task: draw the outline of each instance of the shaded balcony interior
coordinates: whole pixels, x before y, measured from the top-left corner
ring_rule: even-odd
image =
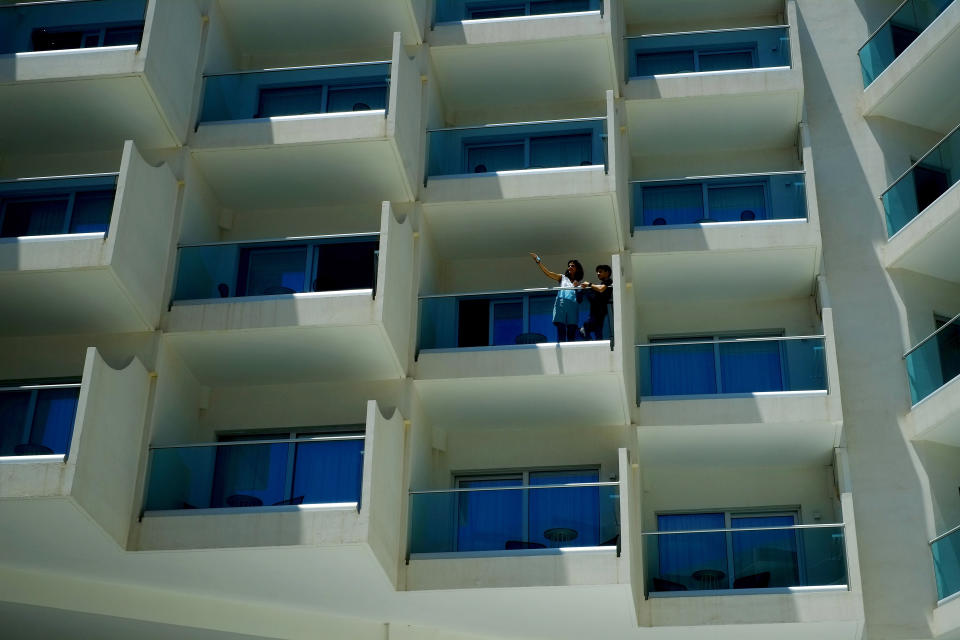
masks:
[[[404,45],[413,46],[422,42],[424,28],[428,21],[426,0],[402,0],[398,2],[384,3],[374,0],[359,0],[334,6],[317,6],[292,0],[283,0],[268,7],[255,0],[222,0],[212,9],[211,32],[207,47],[206,73],[217,73],[234,69],[276,68],[328,63],[342,63],[364,60],[388,59],[391,53],[390,42],[394,33],[401,32]],[[360,21],[365,28],[358,31],[354,26]]]
[[[957,600],[953,596],[960,591],[960,538],[957,534],[960,521],[960,506],[956,498],[960,474],[957,463],[960,458],[960,440],[955,440],[951,443],[914,440],[913,444],[924,480],[929,485],[929,507],[932,518],[927,528],[919,524],[919,528],[928,535],[932,560],[933,577],[936,583],[936,592],[940,608],[946,604],[945,600],[952,601]],[[947,608],[956,608],[955,603]]]
[[[52,153],[102,151],[118,146],[126,139],[134,139],[146,148],[168,148],[182,144],[186,136],[200,46],[202,25],[198,6],[194,3],[168,3],[144,0],[70,0],[62,2],[7,3],[0,7],[0,109],[6,148],[16,153]],[[172,23],[184,25],[176,30],[151,28]],[[32,133],[38,130],[46,132],[40,139]],[[63,104],[71,104],[71,110],[60,109]]]
[[[117,185],[118,174],[98,174],[100,175],[10,180],[0,182],[0,238],[96,233],[105,234],[109,226]]]
[[[960,374],[960,315],[949,318],[934,314],[935,331],[907,351],[904,356],[909,381],[911,401],[915,405],[946,385]]]
[[[692,595],[790,594],[818,589],[848,591],[849,585],[845,544],[845,515],[833,484],[831,468],[810,464],[791,468],[775,467],[723,467],[721,454],[716,456],[713,463],[690,459],[683,465],[657,466],[656,461],[644,466],[641,473],[645,490],[642,506],[645,588],[650,597],[665,598]]]
[[[864,87],[868,87],[886,68],[890,66],[954,0],[905,0],[882,25],[875,30],[859,51]]]
[[[580,12],[602,11],[602,0],[523,0],[519,1],[507,0],[438,0],[435,6],[435,22],[439,23],[550,15]]]
[[[89,48],[127,46],[139,47],[143,35],[147,0],[98,0],[94,2],[29,3],[0,6],[0,55],[9,54]]]
[[[81,385],[79,379],[66,380],[16,381],[0,381],[0,458],[11,456],[57,456],[64,457],[68,454],[73,431]]]
[[[885,211],[888,236],[894,236],[953,187],[960,177],[960,128],[954,128],[947,136],[917,161],[885,190],[881,197]]]

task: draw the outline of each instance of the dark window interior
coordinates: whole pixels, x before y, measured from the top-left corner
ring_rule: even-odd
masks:
[[[489,346],[489,300],[464,299],[459,301],[458,347]]]
[[[949,187],[949,178],[947,172],[937,168],[921,166],[914,167],[913,173],[914,175],[915,186],[918,208],[918,212],[923,210],[931,204],[945,192]]]

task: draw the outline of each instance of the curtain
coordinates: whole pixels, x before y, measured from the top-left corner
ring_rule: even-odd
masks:
[[[699,183],[685,185],[659,186],[644,187],[641,194],[643,206],[643,225],[656,225],[659,219],[663,220],[662,224],[672,225],[677,224],[689,224],[694,223],[703,218],[704,209],[702,187]]]
[[[800,585],[799,576],[797,530],[779,530],[777,531],[750,531],[731,534],[732,540],[734,571],[734,579],[741,579],[746,584],[756,586],[764,583],[756,580],[756,576],[770,573],[768,587],[787,587]],[[732,516],[730,528],[769,527],[789,527],[795,525],[795,517],[791,515],[778,515],[774,516]]]
[[[548,529],[565,528],[576,532],[577,536],[559,546],[597,546],[600,542],[599,486],[555,489],[542,489],[529,491],[528,520],[529,541],[540,543],[547,547],[558,545],[543,535]],[[572,483],[598,482],[598,470],[570,470],[562,471],[530,472],[529,477],[529,486],[538,486]]]
[[[305,291],[305,279],[307,247],[267,248],[251,249],[247,251],[247,271],[245,295],[268,295]]]
[[[782,391],[784,388],[782,376],[780,350],[780,341],[771,340],[754,342],[719,343],[722,393],[747,393],[769,391]]]
[[[464,173],[480,173],[524,169],[524,142],[506,142],[501,144],[488,144],[472,146],[467,145],[467,166]]]
[[[735,51],[733,52],[705,52],[699,54],[699,70],[704,72],[711,71],[731,70],[740,69],[748,69],[754,67],[752,51]]]
[[[703,344],[672,346],[653,346],[645,348],[650,361],[651,392],[653,396],[694,395],[717,394],[714,348],[714,342],[707,342]]]
[[[638,53],[636,60],[637,69],[635,76],[646,76],[694,72],[695,68],[694,54],[692,50],[645,53]]]
[[[523,301],[493,301],[493,345],[511,345],[516,343],[517,336],[523,333]]]
[[[114,202],[115,191],[111,190],[81,192],[76,194],[69,232],[74,233],[107,232]]]
[[[52,453],[63,454],[67,453],[74,426],[78,401],[79,390],[75,388],[61,389],[41,390],[37,392],[37,400],[29,442],[33,444],[42,445],[50,449]]]
[[[296,444],[293,490],[293,499],[303,495],[303,503],[359,502],[360,498],[364,444],[363,440],[303,442]]]
[[[530,168],[537,168],[580,166],[586,164],[593,164],[592,151],[592,136],[588,133],[581,134],[534,137],[530,139]]]
[[[699,589],[703,586],[692,576],[695,571],[710,570],[722,572],[725,576],[728,569],[725,533],[656,535],[659,563],[658,578],[683,585],[690,589]],[[722,529],[726,526],[724,513],[701,513],[699,514],[680,514],[658,515],[658,531],[684,531],[708,529]]]
[[[29,406],[31,395],[30,391],[18,391],[16,392],[0,392],[0,456],[7,456],[14,455],[15,446],[24,442],[24,424]]]
[[[767,220],[766,202],[763,185],[746,185],[744,186],[713,186],[708,188],[709,218],[716,221]]]
[[[507,541],[524,541],[522,505],[524,490],[506,490],[503,491],[458,492],[457,527],[457,551],[494,550],[501,550],[505,548]],[[461,480],[458,488],[508,487],[520,486],[522,482],[520,477],[504,479],[489,479]]]
[[[64,232],[64,223],[68,202],[67,197],[63,196],[57,198],[13,200],[5,203],[2,231],[0,229],[0,237],[11,237],[60,234]]]

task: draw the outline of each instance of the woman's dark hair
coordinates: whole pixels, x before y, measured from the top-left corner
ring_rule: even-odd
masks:
[[[584,271],[582,265],[577,259],[568,260],[568,266],[573,263],[575,270],[574,277],[571,279],[578,281],[582,281],[584,276]]]

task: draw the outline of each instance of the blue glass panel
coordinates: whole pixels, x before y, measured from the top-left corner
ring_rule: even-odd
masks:
[[[0,54],[136,44],[141,43],[147,0],[98,0],[94,2],[24,3],[8,6],[0,6]]]
[[[590,133],[558,136],[532,137],[530,141],[530,168],[553,167],[582,166],[593,164],[592,155],[592,137]]]
[[[270,88],[261,88],[259,94],[259,105],[256,117],[268,117],[317,113],[323,112],[323,86],[311,86]]]
[[[642,191],[642,217],[644,225],[659,225],[692,224],[704,218],[703,190],[700,183],[685,185],[661,186],[644,187]]]
[[[213,480],[212,507],[237,507],[271,505],[286,499],[286,478],[288,463],[288,443],[275,443],[273,444],[261,444],[221,446],[217,448]],[[262,436],[253,436],[249,438],[235,438],[238,439],[258,439]]]
[[[681,50],[679,51],[668,51],[644,53],[638,53],[636,61],[636,76],[647,76],[693,72],[696,70],[694,50]]]
[[[934,337],[926,341],[920,346],[907,355],[906,359],[912,402],[915,404],[960,375],[960,323],[955,321],[944,328]]]
[[[115,195],[115,191],[93,191],[77,193],[70,221],[70,233],[81,233],[106,232],[109,226]]]
[[[327,112],[363,111],[373,109],[386,109],[387,91],[385,82],[381,82],[376,86],[355,87],[347,86],[342,87],[334,86],[329,89]]]
[[[307,254],[307,247],[268,248],[248,249],[245,253],[247,273],[243,293],[247,295],[269,295],[300,292],[304,292]]]
[[[27,441],[28,434],[25,424],[31,400],[32,393],[28,391],[6,392],[0,392],[0,456],[8,456],[15,455],[15,446]]]
[[[64,224],[68,208],[69,200],[65,195],[60,197],[12,199],[3,202],[3,222],[0,237],[14,237],[59,234],[64,232]]]
[[[522,541],[524,537],[522,504],[524,491],[512,490],[508,491],[490,491],[462,492],[458,494],[457,527],[457,551],[504,549],[508,540]],[[518,478],[497,480],[462,480],[459,488],[482,488],[520,486],[522,481]]]
[[[657,346],[649,348],[650,363],[649,367],[651,390],[651,395],[658,396],[717,394],[714,343],[673,346]]]
[[[294,472],[293,501],[307,503],[330,503],[359,502],[361,489],[364,440],[344,440],[340,441],[305,442],[296,443],[296,455]]]
[[[658,553],[657,574],[659,579],[682,585],[688,590],[726,588],[727,562],[726,538],[724,533],[704,533],[667,536],[657,536]],[[670,514],[657,516],[658,531],[685,531],[711,529],[722,529],[726,526],[724,513],[701,513],[697,514]]]
[[[516,302],[496,302],[493,306],[493,345],[504,345],[515,344],[517,336],[523,332],[523,304],[521,300]]]
[[[699,71],[707,72],[708,71],[713,71],[747,69],[754,67],[754,55],[752,50],[740,51],[718,51],[700,52],[698,56]]]
[[[932,543],[931,550],[933,558],[937,590],[939,599],[944,599],[960,591],[960,531],[956,531]]]
[[[596,11],[601,9],[602,0],[438,0],[435,4],[435,22],[448,22],[464,20],[472,20],[565,13],[587,11]]]
[[[572,541],[578,546],[596,546],[605,541],[600,539],[601,530],[600,519],[600,486],[572,487],[564,489],[542,489],[528,492],[529,529],[528,540],[548,547],[565,546]],[[598,473],[595,469],[579,471],[556,471],[530,472],[529,485],[534,486],[599,482]],[[602,505],[608,509],[616,509],[616,503]]]
[[[548,342],[555,340],[555,330],[552,320],[553,310],[556,297],[555,293],[545,295],[531,295],[529,298],[529,332],[542,335],[546,337]]]
[[[954,0],[907,0],[886,23],[875,32],[859,52],[864,86],[868,86],[919,36]]]
[[[719,347],[722,393],[742,393],[784,390],[781,369],[780,341],[759,341],[754,342],[720,343]]]
[[[470,145],[466,146],[467,160],[466,173],[481,173],[521,169],[525,168],[524,147],[524,142],[513,142],[501,144],[484,144]]]
[[[682,73],[761,68],[790,67],[790,53],[789,30],[784,27],[767,27],[763,28],[737,29],[706,32],[665,34],[628,37],[625,42],[626,49],[627,77],[637,77]]]
[[[30,444],[39,445],[48,449],[54,454],[66,454],[69,448],[75,420],[79,394],[79,390],[75,388],[67,389],[54,389],[38,391],[34,416],[29,439]]]
[[[790,587],[798,584],[800,580],[797,531],[791,529],[770,531],[750,531],[731,534],[735,588],[746,588],[757,585],[761,581],[769,587]],[[794,515],[783,516],[735,516],[731,518],[731,528],[782,527],[790,527],[796,524]]]
[[[947,136],[923,158],[922,162],[916,164],[884,193],[882,198],[886,214],[888,236],[892,236],[914,219],[956,183],[960,178],[960,167],[957,163],[960,158],[960,129],[956,129]]]
[[[763,185],[729,185],[708,186],[708,197],[709,219],[722,222],[763,220],[767,218],[766,209],[766,200]]]

